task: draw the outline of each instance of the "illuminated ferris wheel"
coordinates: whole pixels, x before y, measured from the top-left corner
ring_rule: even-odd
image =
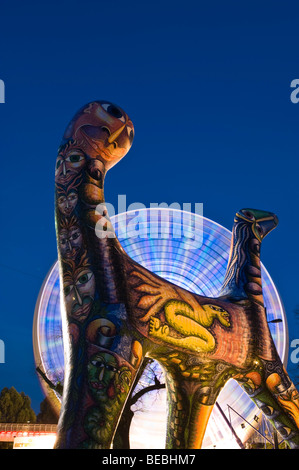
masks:
[[[127,254],[137,262],[158,275],[194,293],[209,297],[216,297],[222,285],[226,270],[229,254],[232,234],[229,230],[210,220],[197,214],[169,208],[150,208],[122,213],[111,218],[117,236]],[[53,384],[63,383],[64,373],[64,360],[62,330],[60,314],[60,288],[58,263],[56,262],[50,270],[42,285],[36,305],[33,329],[33,341],[35,361],[37,366]],[[244,443],[252,432],[251,424],[259,411],[247,395],[235,381],[231,380],[225,386],[219,396],[210,418],[202,447],[238,447],[238,439]],[[284,363],[288,353],[288,341],[287,322],[283,306],[276,288],[268,272],[262,264],[262,278],[265,303],[270,330],[278,352]],[[148,442],[153,442],[153,448],[164,448],[165,436],[164,417],[166,421],[165,401],[162,401],[144,411],[147,419],[139,419],[137,427],[132,426],[131,444],[133,448],[150,448]],[[41,379],[42,386],[58,413],[60,407],[60,397]],[[152,423],[143,433],[139,431],[146,421]],[[149,437],[146,433],[152,433],[152,441]],[[139,437],[144,435],[144,443]]]

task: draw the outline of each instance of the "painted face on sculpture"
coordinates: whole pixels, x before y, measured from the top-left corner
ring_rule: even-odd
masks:
[[[84,153],[77,145],[74,141],[70,141],[60,148],[57,158],[56,162],[55,177],[55,181],[60,184],[64,185],[68,185],[82,170],[86,163],[86,158]]]
[[[75,225],[65,228],[61,229],[59,235],[59,241],[60,251],[63,258],[70,259],[75,259],[79,252],[81,248],[83,243],[83,239],[81,231],[79,227]]]
[[[227,311],[219,307],[212,306],[213,309],[217,308],[216,309],[216,316],[222,325],[227,326],[225,327],[230,327],[230,317]]]
[[[106,353],[95,353],[91,358],[88,364],[88,378],[89,388],[94,398],[100,401],[105,401],[110,398],[113,398],[115,394],[114,380],[115,376],[118,371],[117,365],[118,366],[117,362],[115,358],[112,354]]]
[[[103,162],[106,170],[113,166],[126,155],[132,144],[134,136],[134,130],[133,123],[125,112],[119,107],[107,101],[97,101],[89,104],[83,109],[79,111],[70,124],[65,132],[64,139],[73,139],[76,141],[82,142],[90,158],[97,158]]]
[[[58,207],[61,213],[67,217],[71,215],[78,201],[78,195],[76,191],[73,190],[65,194],[61,194],[58,198],[57,201]]]
[[[81,322],[87,318],[90,312],[93,303],[95,292],[95,280],[93,272],[88,268],[83,266],[75,270],[74,273],[66,273],[64,276],[64,292],[66,309],[69,316]]]
[[[208,305],[203,305],[202,307],[207,314],[211,317],[217,318],[222,325],[228,327],[230,327],[230,316],[228,312],[224,309],[216,305],[210,304],[206,304]]]

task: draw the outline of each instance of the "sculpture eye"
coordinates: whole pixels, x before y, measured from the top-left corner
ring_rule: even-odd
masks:
[[[68,161],[73,164],[75,164],[81,162],[84,158],[81,154],[77,153],[72,153],[67,156],[66,161]]]
[[[73,287],[72,285],[68,285],[64,287],[64,295],[67,296],[69,295]]]
[[[68,238],[71,240],[75,240],[79,238],[80,236],[80,231],[76,231]]]
[[[261,226],[258,224],[256,224],[256,228],[258,233],[261,235],[263,235],[263,231]]]
[[[125,117],[119,108],[112,104],[108,103],[103,103],[101,106],[107,113],[123,122],[125,122]]]
[[[106,370],[114,372],[118,371],[117,370],[113,365],[107,364],[105,366]]]
[[[76,283],[76,285],[80,284],[82,284],[80,285],[85,284],[92,278],[93,274],[92,272],[89,272],[82,274],[78,279]]]
[[[106,365],[102,362],[95,360],[91,361],[91,363],[92,365],[97,367],[98,368],[104,368],[105,366]]]
[[[249,211],[243,211],[243,214],[248,218],[251,220],[254,220],[254,215]]]
[[[56,162],[56,166],[55,171],[57,173],[59,168],[63,161],[63,158],[62,157],[58,157]]]
[[[77,194],[75,192],[71,192],[67,197],[67,199],[70,203],[71,202],[75,200],[78,198]]]
[[[210,307],[212,310],[219,311],[225,311],[219,307],[214,305],[210,305]]]
[[[60,196],[57,201],[59,203],[57,204],[62,204],[66,201],[66,197],[64,196]]]
[[[134,133],[133,129],[129,126],[127,126],[127,130],[130,142],[131,144],[132,142],[134,137]]]

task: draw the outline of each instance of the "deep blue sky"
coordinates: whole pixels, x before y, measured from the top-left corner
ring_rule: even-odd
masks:
[[[126,194],[128,204],[138,201],[148,206],[152,202],[203,202],[205,216],[230,229],[235,211],[245,206],[274,211],[280,219],[279,227],[265,240],[262,250],[262,260],[276,284],[285,306],[289,321],[290,339],[299,338],[299,328],[294,319],[294,310],[299,303],[298,282],[299,249],[298,180],[299,105],[290,101],[290,82],[299,76],[299,2],[257,1],[177,1],[125,2],[116,0],[102,1],[1,1],[0,77],[6,84],[6,104],[0,104],[0,126],[1,181],[0,188],[1,222],[1,258],[0,263],[1,307],[0,337],[6,346],[6,364],[0,364],[0,388],[13,386],[29,395],[37,412],[43,397],[34,369],[32,346],[32,323],[35,304],[42,281],[57,256],[54,225],[54,167],[57,149],[65,126],[76,110],[87,102],[97,99],[107,99],[123,107],[135,124],[136,136],[130,154],[107,175],[106,200],[116,204],[118,194]]]

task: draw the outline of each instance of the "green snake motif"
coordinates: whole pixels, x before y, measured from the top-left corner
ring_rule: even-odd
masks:
[[[150,335],[167,343],[184,348],[197,353],[205,353],[212,352],[215,348],[215,338],[207,328],[212,325],[214,319],[218,319],[223,326],[230,327],[229,315],[227,311],[220,307],[212,304],[200,305],[195,311],[188,303],[178,300],[170,300],[165,304],[164,309],[165,316],[167,323],[161,323],[160,319],[156,317],[150,318],[150,327],[149,331]],[[169,325],[177,332],[185,336],[183,337],[178,337],[171,335]]]

